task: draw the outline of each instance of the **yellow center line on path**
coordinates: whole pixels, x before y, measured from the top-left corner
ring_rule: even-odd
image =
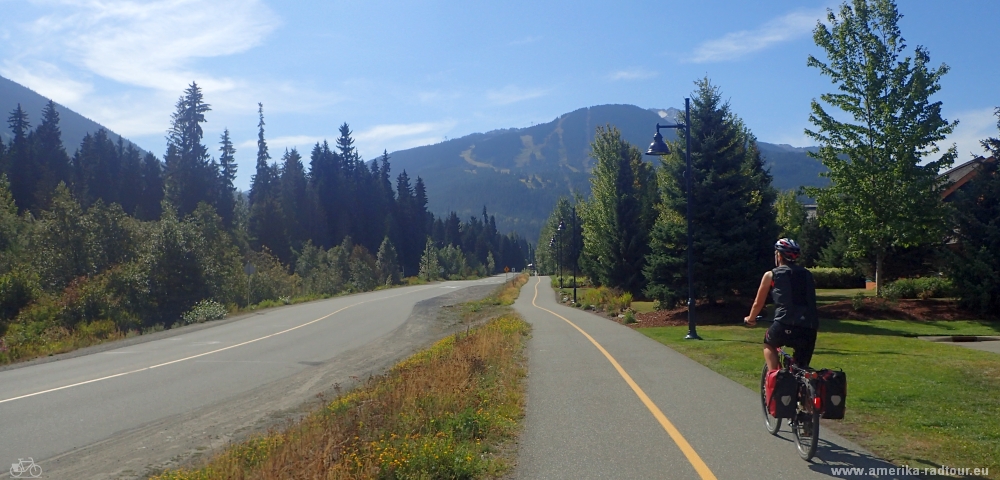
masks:
[[[350,308],[366,303],[383,300],[430,289],[436,287],[427,287],[391,296],[368,300],[349,305],[314,320],[268,335],[233,345],[175,360],[116,374],[58,387],[10,398],[0,400],[0,404],[48,393],[67,389],[140,372],[149,370],[209,355],[239,347],[283,334],[321,321]]]
[[[568,319],[553,311],[540,306],[536,302],[538,295],[538,286],[542,277],[538,277],[534,289],[534,296],[532,300],[532,305],[561,319],[569,324],[583,335],[605,356],[642,402],[659,422],[679,448],[699,475],[702,480],[718,480],[701,458],[676,428],[616,360],[612,357],[610,353],[585,331]]]

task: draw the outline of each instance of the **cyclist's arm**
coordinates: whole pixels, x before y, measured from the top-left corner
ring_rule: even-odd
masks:
[[[772,271],[767,271],[763,276],[753,305],[749,316],[744,319],[747,324],[753,326],[756,322],[756,318],[764,307],[767,295],[770,291],[772,280]]]

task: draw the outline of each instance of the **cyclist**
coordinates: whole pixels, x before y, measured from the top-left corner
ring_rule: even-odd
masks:
[[[765,334],[763,354],[769,370],[775,370],[779,368],[777,348],[787,346],[794,348],[794,358],[796,365],[804,368],[808,366],[814,351],[818,327],[818,315],[816,307],[815,284],[811,272],[795,263],[800,253],[800,248],[794,240],[783,238],[776,242],[774,256],[776,268],[764,274],[749,316],[745,317],[744,322],[747,326],[754,326],[758,315],[763,308],[769,290],[775,305],[774,321]]]

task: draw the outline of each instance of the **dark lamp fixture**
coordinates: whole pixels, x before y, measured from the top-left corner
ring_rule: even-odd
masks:
[[[663,137],[658,128],[654,136],[653,142],[650,144],[649,148],[646,153],[646,155],[664,156],[670,154],[670,150],[667,144],[663,141]]]

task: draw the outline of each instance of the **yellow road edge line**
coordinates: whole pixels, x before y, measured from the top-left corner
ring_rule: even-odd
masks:
[[[609,361],[665,430],[686,457],[692,466],[700,476],[702,480],[718,480],[706,464],[692,447],[652,400],[645,393],[609,352],[584,330],[568,319],[551,310],[537,305],[538,287],[542,277],[538,277],[534,289],[534,296],[532,300],[532,305],[553,315],[565,321],[588,339]]]
[[[376,299],[368,300],[349,305],[316,319],[297,326],[248,341],[195,355],[129,371],[98,378],[63,386],[1,400],[0,404],[75,387],[123,376],[153,369],[216,353],[245,345],[276,336],[319,322],[345,310],[365,303],[397,297],[430,289],[436,287],[425,287],[408,292]]]

